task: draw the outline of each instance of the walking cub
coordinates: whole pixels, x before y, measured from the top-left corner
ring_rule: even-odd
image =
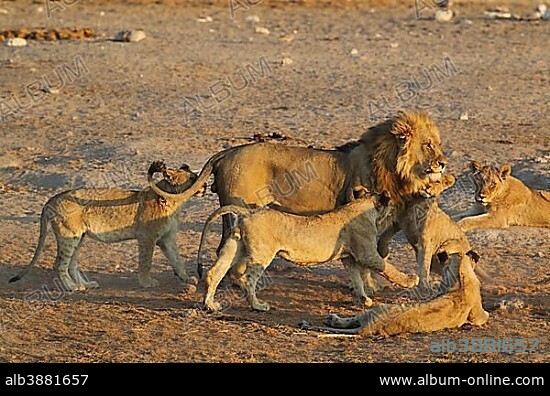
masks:
[[[185,282],[197,284],[196,278],[188,276],[185,266],[180,257],[176,241],[176,235],[178,230],[177,211],[184,202],[173,198],[161,198],[149,188],[139,191],[134,191],[116,188],[82,188],[61,193],[51,198],[43,208],[40,221],[40,234],[38,244],[31,262],[24,270],[10,280],[12,282],[18,281],[29,272],[38,260],[43,249],[49,223],[57,240],[57,256],[55,265],[62,283],[67,290],[72,291],[100,287],[97,282],[88,280],[78,267],[78,254],[85,236],[101,242],[110,243],[136,239],[138,243],[139,255],[138,280],[143,287],[153,287],[159,283],[150,276],[150,272],[154,247],[158,245],[172,266],[177,276]],[[157,184],[161,188],[178,192],[185,190],[198,178],[185,164],[179,170],[167,169],[163,161],[154,161],[147,172],[150,182],[154,173],[162,172],[165,178]]]

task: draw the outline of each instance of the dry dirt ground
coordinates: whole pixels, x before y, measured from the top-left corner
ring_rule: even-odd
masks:
[[[136,283],[137,248],[134,242],[106,245],[87,240],[81,253],[81,266],[102,288],[84,293],[65,293],[54,281],[55,242],[50,233],[42,259],[29,276],[15,285],[6,281],[30,261],[38,238],[40,210],[53,194],[79,185],[145,187],[145,171],[151,160],[164,159],[174,166],[186,161],[197,171],[212,154],[225,147],[244,143],[252,134],[277,132],[296,137],[296,143],[328,147],[355,139],[370,126],[403,107],[429,110],[440,127],[450,167],[460,182],[441,199],[446,210],[464,209],[473,199],[473,188],[465,173],[470,159],[513,164],[515,174],[535,188],[549,189],[550,136],[548,22],[487,21],[482,12],[493,3],[456,2],[458,15],[451,23],[435,23],[428,8],[415,17],[414,2],[368,1],[295,2],[269,1],[236,13],[233,21],[226,1],[132,1],[83,1],[48,12],[41,1],[2,1],[0,20],[3,29],[93,27],[96,37],[84,40],[32,41],[24,48],[1,46],[0,202],[0,362],[160,362],[173,361],[276,362],[548,361],[550,230],[523,228],[473,232],[469,235],[494,283],[483,286],[484,304],[492,316],[486,326],[388,338],[332,338],[297,328],[301,319],[318,325],[329,311],[351,316],[361,310],[352,306],[346,276],[339,262],[308,270],[296,267],[272,269],[260,296],[274,307],[269,313],[252,312],[236,290],[226,286],[220,288],[226,308],[221,314],[206,314],[198,308],[203,287],[194,295],[186,296],[160,251],[155,253],[153,271],[161,286],[146,291]],[[540,343],[533,353],[431,353],[432,341],[483,338],[540,338]],[[216,196],[191,199],[182,210],[178,244],[191,272],[194,268],[202,223],[217,206]],[[392,245],[393,263],[408,272],[415,270],[413,250],[399,236]],[[148,37],[140,43],[110,42],[117,30],[142,28]],[[374,297],[378,302],[404,301],[401,290],[390,286]],[[527,16],[537,1],[504,2],[515,12]],[[218,236],[211,232],[205,262],[211,265]],[[509,309],[496,309],[501,299],[518,299]],[[40,90],[49,81],[54,89],[48,95]],[[256,26],[270,30],[269,36],[256,32]],[[259,22],[244,19],[255,14]]]

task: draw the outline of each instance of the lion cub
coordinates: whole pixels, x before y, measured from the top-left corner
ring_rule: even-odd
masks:
[[[438,205],[437,196],[454,184],[456,179],[452,176],[447,175],[434,182],[426,188],[423,195],[407,198],[405,202],[405,206],[401,214],[397,217],[397,221],[382,234],[378,243],[378,252],[383,257],[387,257],[389,241],[400,229],[416,252],[418,271],[421,286],[427,288],[430,284],[430,272],[432,260],[439,252],[444,252],[450,255],[454,253],[464,254],[472,249],[465,234],[451,217],[444,212]]]
[[[326,324],[331,327],[312,326],[303,322],[301,327],[305,329],[327,331],[335,333],[368,335],[381,335],[385,336],[408,333],[432,332],[452,328],[457,328],[467,323],[477,326],[485,324],[489,318],[489,314],[483,309],[480,288],[480,283],[474,272],[479,256],[474,251],[469,251],[464,254],[455,253],[448,256],[444,253],[443,254],[449,262],[450,271],[445,272],[448,278],[444,280],[444,284],[451,285],[448,291],[425,302],[407,305],[397,304],[381,304],[356,317],[343,318],[331,313],[326,319]]]
[[[488,165],[484,166],[474,160],[470,165],[475,186],[475,199],[478,204],[459,216],[463,219],[458,223],[464,231],[482,228],[506,228],[514,226],[550,227],[550,192],[531,189],[518,179],[511,176],[511,168],[508,164],[499,168]]]
[[[309,266],[347,257],[353,258],[348,264],[356,302],[368,305],[372,302],[365,293],[362,274],[366,268],[374,269],[391,281],[403,287],[411,287],[417,284],[419,278],[415,275],[406,275],[380,257],[376,250],[376,237],[379,229],[384,229],[393,209],[386,195],[369,195],[363,186],[354,190],[355,200],[326,214],[306,216],[295,215],[268,208],[250,209],[233,205],[225,206],[215,211],[205,223],[198,254],[198,262],[199,276],[202,272],[201,253],[208,226],[222,215],[231,213],[239,216],[237,223],[224,243],[218,259],[207,275],[204,302],[205,306],[213,311],[219,309],[219,304],[214,301],[214,294],[219,283],[231,267],[240,269],[242,286],[247,292],[247,299],[254,310],[266,311],[270,308],[267,303],[259,301],[256,296],[256,285],[263,272],[277,255],[299,265]]]
[[[178,228],[177,211],[184,201],[161,198],[149,188],[139,191],[111,188],[82,188],[61,193],[53,197],[45,204],[41,215],[39,241],[32,260],[27,268],[9,281],[14,282],[20,280],[36,264],[43,249],[49,223],[57,239],[57,255],[55,267],[65,288],[70,291],[100,287],[97,282],[88,280],[78,267],[78,255],[84,236],[88,236],[98,241],[109,243],[137,239],[139,252],[138,280],[143,287],[153,287],[159,283],[150,276],[152,258],[155,245],[159,246],[181,280],[196,284],[196,278],[188,276],[184,264],[181,260],[176,242],[176,236]],[[165,178],[157,184],[163,188],[176,192],[185,190],[195,182],[197,176],[185,164],[179,170],[167,169],[161,160],[151,163],[148,173],[150,182],[154,173],[162,172]]]

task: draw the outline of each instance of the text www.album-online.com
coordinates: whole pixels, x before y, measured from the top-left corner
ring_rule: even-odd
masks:
[[[509,385],[532,386],[544,386],[544,377],[530,377],[520,376],[513,378],[505,376],[502,377],[490,375],[480,376],[471,376],[463,378],[456,376],[438,376],[427,374],[424,376],[415,377],[407,376],[383,376],[379,377],[381,386],[392,385],[417,385],[421,386],[452,385],[488,386]]]

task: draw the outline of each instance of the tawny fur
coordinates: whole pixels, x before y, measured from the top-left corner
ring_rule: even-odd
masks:
[[[196,284],[196,278],[189,277],[179,254],[176,238],[178,228],[177,211],[186,200],[160,197],[149,188],[140,191],[136,191],[114,188],[98,188],[90,189],[82,188],[61,193],[51,198],[42,209],[39,241],[32,262],[20,273],[9,281],[17,281],[30,271],[40,257],[47,233],[49,223],[56,237],[58,250],[55,267],[65,288],[71,291],[100,287],[97,282],[89,282],[78,266],[78,255],[84,236],[88,236],[95,240],[108,243],[137,239],[139,252],[138,280],[143,287],[153,287],[159,283],[150,276],[150,271],[154,247],[158,245],[173,267],[178,277],[184,281]],[[156,171],[162,171],[165,178],[158,183],[159,187],[177,192],[185,190],[195,182],[198,176],[186,167],[179,170],[166,169],[161,161],[152,163],[149,172],[149,181]]]
[[[363,336],[378,335],[386,336],[407,333],[413,333],[430,332],[459,327],[467,323],[479,326],[487,322],[489,315],[483,308],[480,290],[480,283],[474,272],[475,261],[478,257],[474,252],[463,255],[455,254],[450,256],[452,263],[448,264],[451,268],[446,272],[447,277],[443,282],[451,287],[443,294],[424,302],[408,305],[382,304],[370,309],[365,313],[351,318],[342,318],[334,314],[327,316],[327,327],[304,325],[306,329],[326,331],[347,334],[358,334]]]
[[[398,206],[405,197],[420,191],[432,180],[439,178],[447,162],[442,151],[439,130],[425,113],[410,112],[400,114],[396,117],[371,128],[362,136],[360,141],[346,146],[345,150],[323,150],[266,143],[258,143],[235,147],[217,154],[206,163],[196,183],[200,186],[213,173],[215,178],[212,190],[218,194],[220,206],[235,205],[250,207],[262,207],[274,202],[285,212],[304,215],[327,213],[350,201],[354,186],[362,185],[375,192],[388,191],[394,204]],[[224,215],[223,236],[219,250],[230,231],[229,217]],[[371,292],[374,285],[368,285]],[[162,196],[170,196],[157,191]]]
[[[416,252],[418,274],[421,286],[428,288],[430,284],[430,272],[432,261],[437,261],[437,254],[443,252],[449,255],[456,253],[463,255],[472,249],[465,234],[453,219],[440,208],[436,198],[445,190],[451,187],[455,181],[454,176],[446,175],[434,182],[424,190],[426,196],[422,195],[407,198],[403,209],[398,216],[397,221],[380,236],[378,244],[378,252],[383,257],[388,257],[388,245],[394,234],[401,230]],[[488,278],[481,270],[477,269],[483,278]]]
[[[416,275],[405,275],[381,258],[376,251],[376,238],[378,230],[386,226],[387,219],[391,217],[392,206],[382,202],[379,196],[375,197],[368,195],[336,209],[332,212],[320,215],[302,216],[286,213],[269,208],[249,209],[234,205],[222,207],[213,213],[205,223],[199,249],[198,267],[202,267],[201,256],[204,239],[209,225],[223,214],[233,213],[239,216],[237,224],[223,245],[218,259],[207,275],[204,303],[210,310],[216,310],[220,306],[213,300],[216,288],[229,269],[233,267],[240,278],[240,283],[247,293],[248,301],[253,309],[264,311],[269,310],[269,305],[258,300],[256,296],[256,284],[264,271],[275,257],[279,256],[299,265],[310,266],[348,257],[353,258],[350,262],[349,269],[355,297],[357,303],[370,305],[371,301],[365,293],[362,276],[365,269],[372,269],[393,282],[405,287],[411,287],[417,284],[418,279]]]
[[[550,227],[550,192],[532,189],[528,187],[521,181],[511,175],[511,166],[505,165],[499,168],[488,165],[484,166],[475,161],[470,165],[476,190],[475,195],[476,205],[458,217],[463,219],[458,223],[464,231],[487,228],[507,228],[511,226]]]

